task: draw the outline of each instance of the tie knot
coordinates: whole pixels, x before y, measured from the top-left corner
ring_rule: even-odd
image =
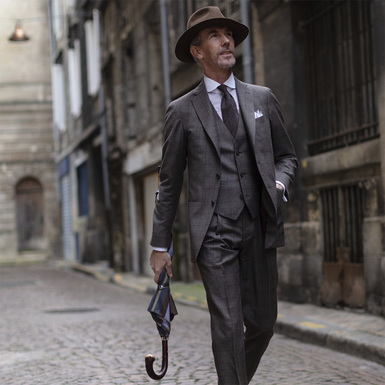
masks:
[[[217,87],[223,94],[229,93],[228,92],[227,88],[225,84],[221,84],[221,85]]]

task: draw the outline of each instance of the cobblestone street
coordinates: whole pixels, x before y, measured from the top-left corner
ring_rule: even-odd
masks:
[[[154,322],[146,309],[152,296],[135,292],[110,283],[104,283],[80,273],[44,266],[0,267],[0,385],[82,385],[141,384],[158,383],[149,379],[145,371],[144,358],[146,354],[151,353],[159,357],[161,349],[161,341]],[[316,384],[370,384],[377,385],[385,383],[385,366],[312,345],[306,344],[276,335],[262,361],[259,371],[251,384],[282,384],[293,385]],[[179,314],[173,322],[169,346],[169,368],[166,376],[159,384],[187,385],[198,384],[203,385],[216,384],[216,377],[211,352],[209,329],[209,316],[207,310],[177,304]],[[154,364],[158,372],[159,359]]]

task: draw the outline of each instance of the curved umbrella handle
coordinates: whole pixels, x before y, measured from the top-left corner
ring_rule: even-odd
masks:
[[[163,378],[167,371],[168,367],[168,340],[164,338],[162,340],[162,366],[161,370],[158,375],[154,370],[153,368],[153,364],[155,360],[155,356],[151,355],[153,354],[148,354],[145,358],[146,370],[150,378],[154,379],[155,380],[159,380]]]

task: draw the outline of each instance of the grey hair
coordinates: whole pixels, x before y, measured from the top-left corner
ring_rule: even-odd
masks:
[[[190,44],[190,48],[192,46],[200,46],[201,44],[201,38],[200,34],[199,34],[195,36],[192,40]]]
[[[192,40],[190,44],[190,49],[191,47],[192,46],[198,46],[198,48],[201,44],[201,38],[200,34],[197,34]],[[200,65],[199,59],[198,61],[193,55],[193,58],[197,64],[198,63]]]

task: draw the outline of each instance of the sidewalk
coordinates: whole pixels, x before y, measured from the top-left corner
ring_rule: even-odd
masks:
[[[341,352],[357,356],[380,364],[385,365],[385,319],[377,316],[346,310],[336,310],[308,304],[297,304],[280,301],[278,305],[279,314],[275,329],[277,333],[305,342],[320,345]],[[151,294],[155,291],[156,285],[151,277],[137,276],[131,273],[117,273],[103,265],[84,265],[76,264],[71,267],[75,270],[90,275],[102,281],[111,282],[138,292],[145,292]],[[171,290],[175,302],[207,309],[207,305],[203,286],[200,282],[190,283],[172,282]]]

